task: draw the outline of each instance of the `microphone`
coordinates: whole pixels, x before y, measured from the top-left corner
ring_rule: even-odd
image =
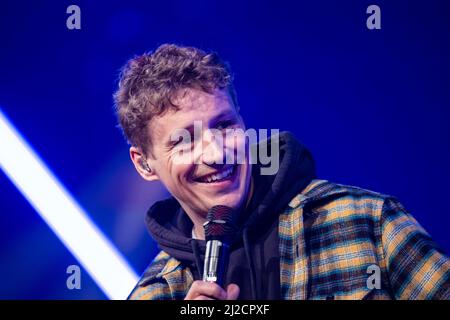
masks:
[[[223,287],[226,271],[228,264],[230,247],[235,231],[235,221],[236,215],[234,210],[228,206],[218,205],[213,207],[208,211],[207,220],[204,225],[206,244],[206,248],[204,266],[203,281],[214,282]]]

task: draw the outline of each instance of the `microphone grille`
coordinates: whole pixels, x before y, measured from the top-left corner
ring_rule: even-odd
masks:
[[[208,212],[207,216],[207,220],[204,225],[205,235],[206,240],[220,240],[225,242],[229,242],[235,231],[235,221],[236,215],[234,209],[226,206],[221,205],[217,205],[212,207]]]

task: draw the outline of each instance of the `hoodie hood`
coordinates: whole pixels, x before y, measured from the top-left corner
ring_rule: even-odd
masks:
[[[268,138],[270,144],[276,136],[279,140],[280,153],[279,162],[279,171],[273,175],[261,175],[261,163],[253,164],[252,175],[254,184],[252,198],[246,209],[240,213],[239,222],[240,227],[236,238],[240,242],[244,231],[255,241],[256,234],[255,229],[261,234],[267,229],[284,209],[292,198],[303,190],[315,177],[315,165],[311,154],[290,132],[283,132],[278,135]],[[199,260],[203,259],[206,243],[201,240],[193,241],[191,233],[193,224],[174,197],[155,203],[147,212],[146,221],[149,232],[152,237],[158,244],[160,248],[176,259],[195,263],[199,265]],[[242,245],[241,242],[234,245]],[[267,150],[271,150],[269,145]]]
[[[256,163],[253,173],[254,189],[251,201],[246,211],[247,214],[243,229],[248,229],[252,235],[255,230],[261,231],[273,217],[277,218],[280,213],[284,210],[293,197],[299,193],[316,177],[314,160],[309,150],[304,146],[289,132],[283,132],[276,136],[279,140],[280,153],[279,160],[279,169],[275,175],[261,175],[261,165]],[[270,147],[273,137],[268,138],[269,145],[268,150],[271,150]]]

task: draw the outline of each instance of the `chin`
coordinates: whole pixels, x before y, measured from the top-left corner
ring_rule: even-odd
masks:
[[[230,207],[234,209],[239,209],[239,208],[242,204],[244,200],[242,195],[225,195],[218,198],[214,200],[214,205],[222,205]]]

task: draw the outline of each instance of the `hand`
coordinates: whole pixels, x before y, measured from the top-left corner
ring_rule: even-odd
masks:
[[[198,280],[194,281],[185,298],[185,300],[235,300],[238,298],[240,290],[236,284],[228,284],[226,291],[217,284],[213,282],[209,282]]]

